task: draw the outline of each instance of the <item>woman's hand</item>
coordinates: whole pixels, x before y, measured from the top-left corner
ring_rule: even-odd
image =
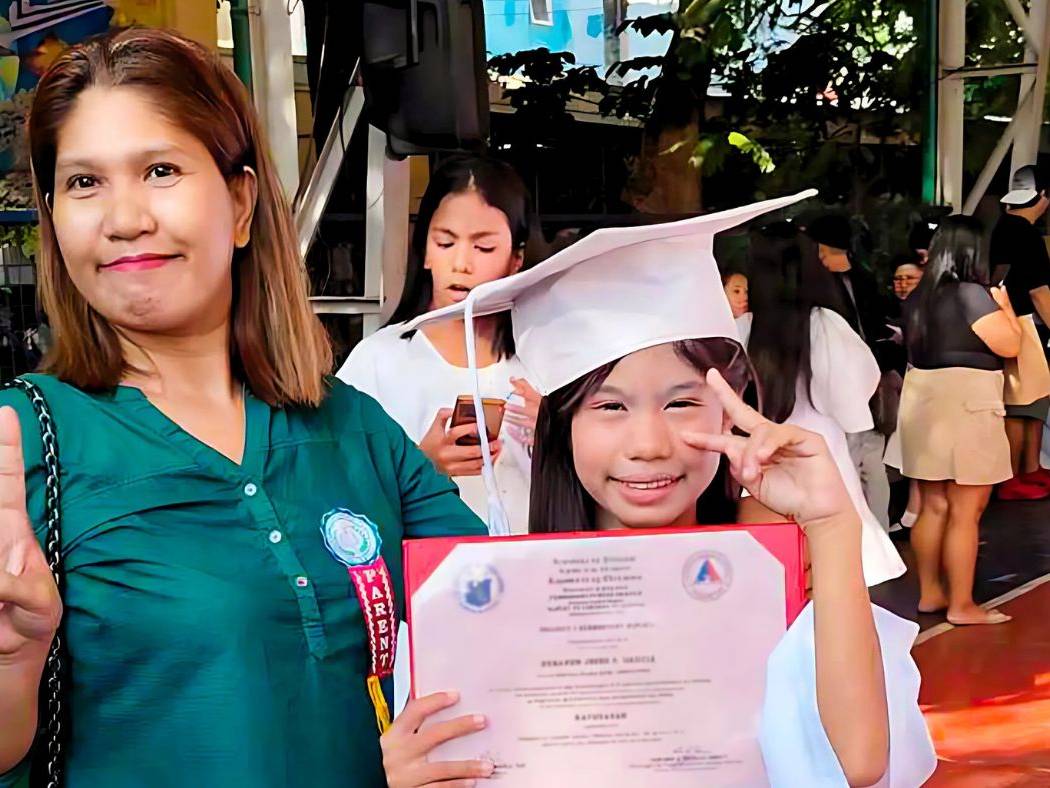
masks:
[[[505,410],[505,418],[510,423],[509,432],[519,443],[531,449],[534,443],[537,418],[542,397],[524,378],[511,378],[511,383],[514,389],[514,393],[521,397],[524,404],[520,405],[508,403]]]
[[[707,382],[719,399],[730,422],[748,435],[690,433],[680,436],[688,445],[701,450],[721,452],[729,459],[731,473],[758,501],[770,509],[792,518],[804,527],[848,515],[856,521],[857,516],[833,458],[821,436],[793,425],[772,423],[742,401],[715,369],[707,373]]]
[[[437,693],[425,697],[411,700],[381,739],[384,766],[389,788],[414,788],[433,785],[445,788],[469,788],[476,784],[476,780],[490,777],[495,769],[492,763],[478,760],[464,761],[428,761],[428,756],[433,749],[442,743],[480,731],[487,726],[486,718],[476,715],[464,716],[430,726],[423,732],[420,727],[428,717],[457,703],[459,698],[457,693]]]
[[[26,508],[23,458],[19,420],[14,410],[3,407],[0,411],[0,662],[11,663],[23,659],[39,659],[39,655],[46,654],[62,617],[62,605],[59,593],[46,559],[30,524]]]
[[[437,414],[430,428],[421,441],[419,447],[430,460],[438,471],[450,477],[480,475],[482,470],[482,449],[480,445],[466,446],[457,445],[456,441],[463,437],[478,434],[477,423],[464,424],[447,430],[446,425],[454,412],[450,409],[441,409]],[[501,442],[497,440],[488,444],[495,463],[501,450]]]

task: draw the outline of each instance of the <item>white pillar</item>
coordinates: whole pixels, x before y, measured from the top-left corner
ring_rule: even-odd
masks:
[[[940,0],[939,44],[941,75],[938,90],[938,130],[937,193],[939,203],[950,205],[957,211],[963,207],[963,173],[964,83],[963,79],[944,79],[944,72],[963,67],[965,63],[965,0]]]
[[[274,0],[250,0],[249,9],[252,67],[253,97],[265,131],[279,178],[289,202],[298,190],[299,177],[298,146],[290,24],[285,2]]]
[[[376,330],[389,316],[397,305],[404,283],[408,249],[408,219],[410,195],[410,165],[408,160],[395,160],[386,155],[386,133],[369,125],[366,193],[365,266],[364,297],[379,299],[381,313],[365,316],[364,332],[366,336]]]
[[[1027,29],[1041,36],[1038,49],[1029,42],[1025,51],[1025,62],[1036,64],[1036,73],[1021,75],[1016,131],[1011,159],[1010,174],[1022,166],[1035,163],[1038,155],[1046,93],[1048,50],[1050,46],[1050,28],[1047,17],[1047,0],[1031,0]],[[1022,103],[1030,90],[1034,90],[1026,105]]]

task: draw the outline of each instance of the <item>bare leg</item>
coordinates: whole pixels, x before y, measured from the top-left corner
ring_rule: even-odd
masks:
[[[1035,419],[1024,419],[1024,444],[1022,462],[1022,473],[1031,473],[1040,470],[1040,454],[1042,446],[1042,440],[1043,422]]]
[[[1017,477],[1021,472],[1022,451],[1023,451],[1025,435],[1025,424],[1026,420],[1022,418],[1005,418],[1006,432],[1010,448],[1011,464],[1014,476]]]
[[[949,596],[948,620],[954,624],[981,624],[1002,623],[1009,618],[996,611],[986,611],[975,603],[972,596],[975,569],[978,547],[978,525],[991,493],[991,485],[959,485],[949,481],[947,488],[949,516],[944,538],[944,564],[948,580]]]
[[[942,549],[949,511],[946,489],[948,483],[943,481],[917,481],[921,491],[922,505],[919,516],[911,532],[911,544],[915,552],[920,586],[920,597],[918,608],[920,612],[937,612],[948,607],[948,598],[941,581],[941,563]]]

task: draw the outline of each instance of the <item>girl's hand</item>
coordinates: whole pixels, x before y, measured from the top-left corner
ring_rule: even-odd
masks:
[[[542,396],[523,378],[511,378],[511,383],[514,389],[514,393],[520,396],[525,404],[521,405],[507,403],[505,410],[505,418],[509,423],[509,432],[517,441],[528,448],[532,448],[535,437],[535,429]]]
[[[748,435],[690,433],[681,435],[682,440],[696,449],[720,452],[728,458],[732,475],[763,505],[793,519],[803,527],[847,515],[859,522],[836,465],[822,437],[796,426],[771,422],[742,401],[715,369],[707,372],[707,382],[719,399],[730,422]]]
[[[425,697],[411,700],[381,739],[384,766],[389,788],[417,788],[421,786],[441,786],[445,788],[471,788],[477,781],[493,775],[494,764],[480,760],[432,762],[427,759],[430,752],[440,744],[484,729],[487,724],[486,718],[476,715],[464,716],[430,726],[424,732],[418,729],[432,715],[459,702],[458,693],[437,693]]]
[[[477,476],[481,474],[483,465],[481,445],[457,445],[456,441],[466,436],[479,434],[476,423],[470,423],[447,429],[446,425],[454,412],[450,409],[443,409],[438,411],[431,426],[418,446],[430,460],[438,471],[450,477],[465,476]],[[501,442],[497,440],[489,443],[494,463],[498,459],[501,449]]]

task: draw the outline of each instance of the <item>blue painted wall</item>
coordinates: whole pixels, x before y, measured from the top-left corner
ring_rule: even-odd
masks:
[[[602,71],[612,63],[605,63],[604,16],[602,0],[551,0],[552,25],[534,23],[530,17],[530,0],[484,0],[487,46],[490,56],[544,47],[552,51],[571,51],[576,57],[578,65],[595,66]],[[646,39],[631,32],[627,35],[625,57],[660,55],[666,51],[671,36],[650,36]],[[627,16],[632,19],[670,11],[670,4],[657,2],[632,2],[627,5]]]

